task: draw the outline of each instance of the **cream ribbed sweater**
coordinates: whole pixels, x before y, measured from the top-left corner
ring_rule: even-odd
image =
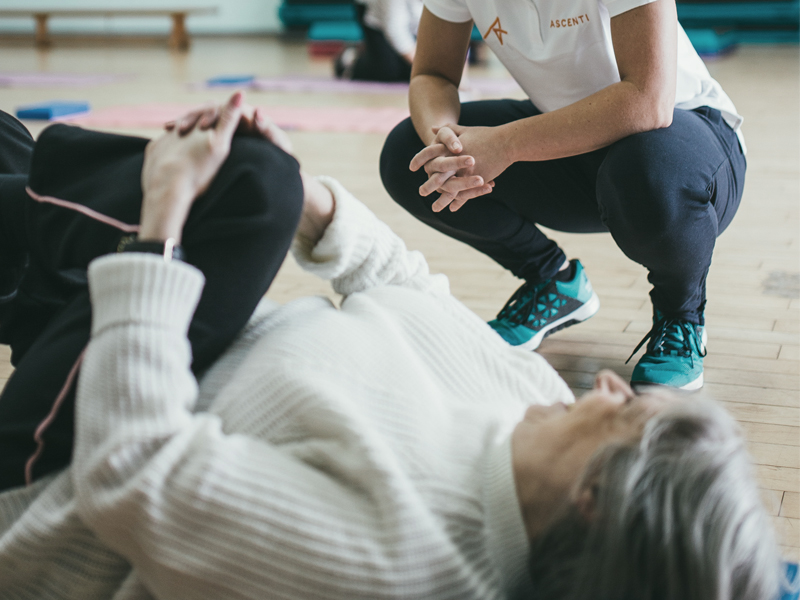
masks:
[[[527,544],[511,471],[510,434],[528,404],[572,400],[570,390],[540,356],[510,348],[484,323],[449,294],[446,277],[430,275],[422,255],[407,251],[401,240],[333,180],[321,179],[337,196],[334,220],[313,249],[297,239],[292,252],[303,267],[333,281],[334,289],[345,296],[340,310],[323,298],[306,298],[272,309],[264,302],[240,337],[198,384],[192,375],[186,331],[203,286],[203,275],[189,265],[163,262],[158,256],[127,254],[96,259],[89,272],[94,312],[93,337],[83,365],[78,394],[76,448],[72,467],[59,475],[0,496],[0,598],[136,599],[325,598],[502,598],[527,589]]]

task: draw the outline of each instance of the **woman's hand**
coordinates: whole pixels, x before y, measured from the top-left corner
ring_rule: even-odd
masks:
[[[236,135],[247,135],[267,139],[288,154],[293,155],[293,146],[286,132],[281,129],[259,109],[243,102],[241,106],[240,120],[235,131]],[[195,110],[174,121],[165,124],[165,129],[170,132],[175,131],[182,137],[190,133],[196,128],[204,131],[216,127],[222,110],[225,106],[206,106]]]
[[[191,206],[196,198],[206,190],[229,154],[232,137],[239,126],[242,114],[243,94],[236,92],[226,104],[218,109],[214,125],[207,128],[195,127],[183,135],[174,127],[158,138],[150,142],[146,148],[142,177],[143,201],[139,239],[163,241],[171,237],[180,243],[183,228]]]
[[[420,187],[420,193],[423,197],[437,191],[442,195],[433,205],[433,211],[438,212],[449,206],[451,211],[456,211],[470,199],[490,193],[494,185],[494,179],[512,164],[502,140],[499,129],[491,127],[466,127],[454,124],[449,124],[432,129],[436,137],[432,143],[415,156],[410,165],[411,170],[416,171],[423,166],[430,179]]]

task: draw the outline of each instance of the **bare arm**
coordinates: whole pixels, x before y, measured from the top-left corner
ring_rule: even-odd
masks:
[[[611,33],[621,81],[571,105],[555,111],[502,126],[509,142],[509,157],[512,162],[546,160],[581,154],[604,147],[629,135],[669,126],[672,120],[676,89],[677,55],[677,18],[674,0],[659,0],[619,15],[611,20]]]
[[[453,23],[438,18],[425,8],[421,17],[409,91],[409,102],[412,121],[419,136],[426,145],[430,145],[436,137],[431,128],[449,123],[457,123],[460,113],[460,102],[458,96],[458,87],[462,74],[472,28],[472,21],[461,23]]]

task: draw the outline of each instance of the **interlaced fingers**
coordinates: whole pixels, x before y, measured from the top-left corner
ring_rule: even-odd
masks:
[[[685,357],[689,357],[694,367],[693,351],[690,339],[697,336],[695,326],[684,320],[669,318],[661,318],[655,322],[653,326],[635,348],[627,360],[626,365],[645,343],[649,340],[648,353],[656,355],[674,354]],[[703,345],[700,356],[705,357],[707,352]]]
[[[512,323],[520,325],[527,323],[532,313],[539,303],[540,293],[546,284],[540,283],[534,284],[526,282],[514,293],[500,312],[497,317],[499,319],[506,319]]]

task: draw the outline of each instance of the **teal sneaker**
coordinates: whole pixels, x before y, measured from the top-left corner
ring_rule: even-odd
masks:
[[[635,367],[631,379],[631,385],[657,385],[668,386],[685,390],[697,390],[703,386],[703,359],[706,355],[707,334],[704,326],[693,324],[686,320],[666,318],[661,312],[655,309],[653,319],[653,326],[633,352],[627,363],[649,339],[646,351]]]
[[[511,345],[530,350],[536,349],[545,337],[561,329],[588,319],[599,310],[599,299],[592,287],[579,260],[570,261],[574,274],[570,281],[564,282],[554,278],[538,283],[525,283],[515,292],[494,320],[489,322],[490,326]]]

